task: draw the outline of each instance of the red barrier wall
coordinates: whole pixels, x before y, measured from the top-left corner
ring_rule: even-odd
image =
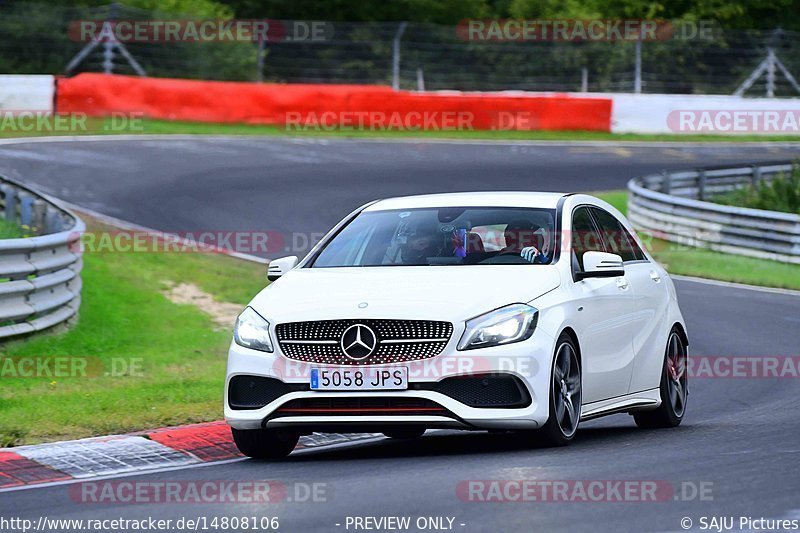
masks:
[[[141,113],[150,118],[192,121],[286,125],[288,131],[310,129],[316,126],[384,129],[571,130],[610,131],[612,101],[604,98],[579,98],[563,95],[510,96],[499,93],[413,92],[392,90],[386,86],[342,85],[265,84],[130,77],[85,73],[71,78],[60,78],[57,83],[56,109],[60,112],[84,112],[93,116],[109,115],[114,112]]]

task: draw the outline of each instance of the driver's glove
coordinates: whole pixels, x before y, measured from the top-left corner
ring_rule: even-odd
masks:
[[[535,247],[532,246],[523,248],[520,252],[520,256],[526,261],[532,263],[539,254],[541,252]]]

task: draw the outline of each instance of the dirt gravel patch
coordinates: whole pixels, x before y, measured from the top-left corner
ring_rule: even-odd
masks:
[[[232,329],[234,325],[236,318],[242,310],[242,305],[226,302],[220,302],[214,299],[212,295],[204,291],[196,285],[184,282],[177,284],[170,282],[164,282],[168,288],[162,292],[171,302],[178,304],[186,304],[193,305],[201,311],[211,317],[214,323],[218,325],[220,329]]]

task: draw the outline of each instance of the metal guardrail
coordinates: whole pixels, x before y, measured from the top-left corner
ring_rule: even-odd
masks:
[[[707,248],[717,251],[796,264],[800,264],[800,215],[716,204],[705,200],[717,194],[774,177],[791,171],[792,163],[776,164],[713,168],[648,175],[630,180],[628,184],[629,197],[628,218],[636,229],[650,232],[654,237],[690,246]]]
[[[12,180],[0,177],[0,212],[7,222],[19,225],[31,237],[4,239],[0,240],[0,339],[40,331],[66,321],[78,312],[81,298],[81,284],[80,273],[82,266],[80,238],[85,229],[84,222],[56,202]]]

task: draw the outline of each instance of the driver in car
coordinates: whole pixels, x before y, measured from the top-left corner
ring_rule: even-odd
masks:
[[[504,231],[505,247],[500,250],[499,254],[513,254],[518,255],[527,262],[540,264],[549,261],[543,250],[545,244],[544,231],[539,226],[528,220],[521,219],[517,219],[510,222]]]

